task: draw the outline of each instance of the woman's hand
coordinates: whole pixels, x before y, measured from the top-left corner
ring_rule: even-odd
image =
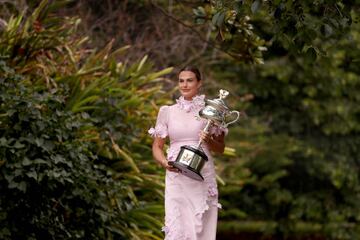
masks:
[[[218,153],[223,153],[224,151],[225,146],[224,139],[224,133],[220,134],[219,136],[213,135],[212,135],[209,133],[202,131],[201,131],[199,135],[200,138],[202,142],[204,142],[209,148],[211,150]]]
[[[212,139],[211,134],[207,132],[201,131],[200,130],[199,136],[202,142],[209,143],[210,143],[210,142]]]
[[[166,169],[173,172],[179,172],[181,171],[173,166],[174,165],[168,164],[170,163],[166,160],[162,162],[161,161],[161,166],[162,166]]]
[[[175,172],[180,172],[178,169],[169,164],[164,154],[163,147],[164,149],[165,139],[159,138],[160,137],[155,137],[152,147],[152,150],[154,158],[161,166],[170,171]]]

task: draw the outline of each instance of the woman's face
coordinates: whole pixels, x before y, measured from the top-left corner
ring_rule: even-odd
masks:
[[[194,73],[190,71],[181,71],[179,74],[179,82],[178,80],[179,88],[180,92],[183,97],[187,100],[191,100],[194,96],[198,94],[199,89],[201,85],[201,80],[198,80],[196,77],[195,73]]]

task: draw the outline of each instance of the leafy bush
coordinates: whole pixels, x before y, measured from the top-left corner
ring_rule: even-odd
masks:
[[[45,239],[72,238],[103,239],[113,218],[117,217],[125,208],[126,201],[120,204],[123,206],[116,206],[111,201],[112,196],[120,193],[112,193],[114,189],[121,190],[121,182],[115,182],[103,166],[94,164],[96,157],[91,150],[91,146],[88,142],[80,141],[79,134],[80,129],[86,127],[87,123],[85,114],[75,114],[65,110],[65,103],[66,91],[38,92],[24,85],[22,77],[15,74],[1,61],[1,74],[7,74],[1,80],[1,134],[0,145],[2,162],[0,180],[1,198],[1,222],[2,230],[0,235],[2,239]]]
[[[360,208],[358,199],[360,191],[359,182],[359,105],[358,91],[359,87],[359,70],[356,66],[360,55],[356,49],[360,46],[359,25],[354,24],[348,29],[343,29],[343,34],[324,39],[320,37],[311,40],[327,53],[309,61],[308,56],[287,49],[287,38],[278,38],[269,49],[269,54],[264,65],[257,66],[252,69],[229,62],[218,65],[219,78],[227,78],[234,92],[253,96],[252,102],[247,104],[247,112],[257,124],[246,125],[245,129],[238,129],[237,133],[241,140],[233,138],[232,143],[242,157],[228,165],[229,169],[225,170],[223,177],[229,176],[233,181],[223,189],[226,202],[230,210],[223,215],[225,221],[231,221],[231,217],[241,217],[244,221],[265,222],[257,231],[275,234],[277,239],[283,239],[290,235],[305,234],[320,234],[330,239],[358,239],[360,232],[358,227]],[[233,174],[232,169],[247,170],[245,177]],[[239,76],[245,76],[237,86],[232,81]],[[243,229],[241,223],[237,224],[231,223],[233,229]],[[263,22],[263,27],[273,36],[273,31],[265,27],[270,23]],[[354,10],[352,18],[357,19],[358,15]],[[230,224],[225,228],[230,229]]]
[[[162,75],[171,72],[170,68],[155,73],[145,57],[134,64],[126,64],[119,61],[121,55],[128,47],[112,51],[112,43],[99,50],[82,48],[87,37],[77,35],[76,29],[80,19],[60,17],[53,12],[57,7],[65,5],[67,1],[56,1],[51,4],[44,0],[33,12],[14,15],[5,22],[0,34],[1,77],[0,128],[1,133],[0,152],[0,190],[0,222],[2,227],[1,238],[9,239],[160,239],[161,231],[162,206],[158,203],[162,200],[162,175],[152,160],[146,129],[155,113],[153,109],[158,103],[159,82]]]

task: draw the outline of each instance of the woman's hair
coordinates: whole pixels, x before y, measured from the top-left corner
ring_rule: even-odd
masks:
[[[195,74],[196,77],[199,82],[201,79],[201,74],[198,68],[191,66],[186,66],[184,67],[180,70],[178,74],[179,74],[183,71],[189,71]]]

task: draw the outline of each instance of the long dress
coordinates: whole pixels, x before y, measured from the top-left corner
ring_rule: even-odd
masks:
[[[205,143],[201,146],[208,158],[208,159],[201,171],[204,181],[200,181],[194,180],[177,172],[166,171],[165,186],[165,225],[162,230],[165,232],[165,240],[216,240],[216,234],[218,210],[221,206],[218,202],[218,193],[213,159]],[[175,161],[177,155],[181,146],[185,145],[196,146],[199,140],[199,133],[205,126],[206,120],[199,118],[197,115],[200,109],[204,107],[204,95],[196,96],[189,102],[182,97],[178,99],[176,104],[169,106],[162,106],[159,111],[155,128],[149,129],[149,133],[154,137],[159,137],[164,138],[169,137],[170,141],[170,145],[167,151],[167,161]],[[216,135],[227,133],[227,129],[212,127],[209,132]]]

